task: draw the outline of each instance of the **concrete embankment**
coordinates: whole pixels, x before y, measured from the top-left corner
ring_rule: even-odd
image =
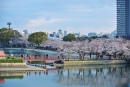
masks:
[[[130,65],[124,64],[115,64],[117,65],[113,64],[115,65],[88,65],[80,66],[82,65],[78,66],[72,66],[74,65],[68,66],[64,66],[64,70],[71,69],[69,70],[74,69],[93,69],[106,68],[120,68],[130,66]]]
[[[27,67],[26,63],[0,63],[0,67],[6,67],[4,68],[8,67],[12,68],[11,67],[15,68],[13,67],[20,68],[18,67],[22,68],[26,68]]]
[[[0,71],[47,71],[43,68],[38,67],[27,65],[25,64],[27,63],[0,63]]]
[[[74,65],[72,66],[83,65],[104,65],[117,64],[128,64],[129,63],[130,64],[127,60],[73,60],[75,61],[69,60],[71,61],[64,61],[64,64],[53,64],[56,66],[68,66],[72,65],[70,66]]]

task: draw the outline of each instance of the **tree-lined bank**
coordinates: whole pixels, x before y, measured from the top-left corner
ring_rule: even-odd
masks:
[[[95,55],[96,57],[96,59],[104,59],[107,55],[108,59],[129,59],[130,57],[130,41],[122,38],[109,39],[103,38],[97,38],[99,39],[94,39],[90,41],[89,40],[81,41],[76,41],[66,42],[62,41],[60,42],[52,41],[48,41],[44,42],[45,47],[46,46],[50,45],[52,49],[53,48],[57,48],[57,50],[56,50],[59,54],[61,56],[64,58],[64,54],[68,55],[68,59],[70,58],[70,54],[78,54],[78,58],[80,59],[84,59],[85,55],[89,55],[89,59],[91,59],[92,55]]]

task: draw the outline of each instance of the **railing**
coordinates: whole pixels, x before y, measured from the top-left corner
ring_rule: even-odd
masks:
[[[34,61],[41,61],[46,62],[51,61],[55,62],[53,61],[58,61],[62,59],[63,58],[57,57],[51,57],[39,56],[30,56],[28,57],[21,57],[26,61],[31,61],[29,62]]]

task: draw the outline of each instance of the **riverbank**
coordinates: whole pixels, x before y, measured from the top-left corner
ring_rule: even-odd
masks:
[[[94,69],[105,68],[118,68],[127,67],[128,66],[129,68],[130,64],[114,64],[112,65],[91,65],[77,66],[71,66],[73,65],[69,66],[64,66],[65,71],[66,70],[69,69],[71,70],[72,69],[91,69],[96,68]]]
[[[130,64],[130,61],[128,60],[72,60],[68,61],[64,61],[64,64],[54,64],[54,66],[78,66],[81,65],[79,66],[90,65],[105,65],[118,64]]]

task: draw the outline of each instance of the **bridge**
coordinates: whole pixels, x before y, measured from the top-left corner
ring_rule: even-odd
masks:
[[[52,63],[57,62],[63,60],[61,58],[55,57],[50,57],[38,56],[30,56],[28,57],[22,57],[24,60],[29,62],[30,63],[34,61],[39,61],[47,63]]]

